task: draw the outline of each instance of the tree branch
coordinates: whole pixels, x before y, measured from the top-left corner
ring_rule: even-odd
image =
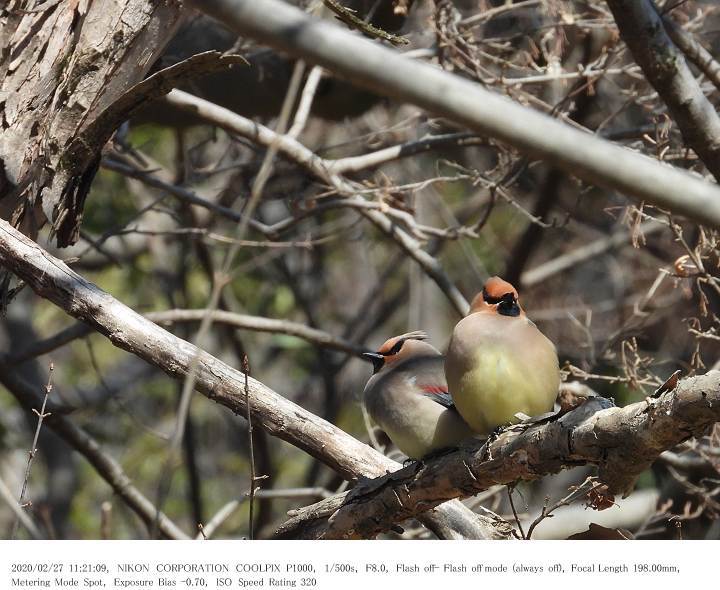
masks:
[[[54,406],[50,405],[51,412],[44,420],[43,424],[49,427],[79,453],[84,456],[102,478],[108,483],[127,506],[135,512],[148,527],[156,526],[165,537],[172,539],[188,539],[189,537],[164,514],[158,512],[155,506],[133,485],[131,480],[123,470],[121,465],[103,451],[100,444],[83,430],[58,412],[52,411]],[[34,389],[19,377],[5,362],[5,355],[0,355],[0,381],[22,406],[30,411],[39,409],[42,404],[42,399]]]
[[[586,261],[595,259],[602,254],[631,242],[632,238],[631,232],[624,229],[585,244],[522,273],[520,277],[520,283],[523,288],[529,288],[539,284],[564,271],[575,268]],[[644,222],[639,229],[640,234],[646,236],[658,232],[666,226],[653,222]]]
[[[217,310],[212,313],[214,322],[253,331],[290,335],[304,340],[316,346],[332,349],[356,356],[360,356],[367,349],[318,329],[292,321],[235,313],[221,310]],[[144,315],[155,322],[161,323],[195,322],[202,320],[204,309],[175,309],[148,313]]]
[[[671,39],[690,61],[694,63],[699,70],[720,90],[720,64],[709,51],[704,48],[696,38],[673,20],[671,16],[666,15],[661,18],[666,30]]]
[[[405,58],[396,52],[341,29],[335,25],[312,18],[301,11],[278,0],[189,0],[190,4],[216,18],[237,32],[329,70],[376,92],[409,102],[464,125],[475,131],[504,141],[521,151],[546,160],[572,174],[594,184],[617,190],[709,225],[720,227],[720,188],[691,175],[578,130],[486,90],[479,85],[424,63]]]
[[[261,332],[290,335],[304,340],[316,346],[332,349],[359,357],[367,349],[342,338],[336,337],[326,332],[292,321],[235,313],[217,309],[213,314],[213,322],[223,324],[237,328]],[[86,336],[92,333],[92,329],[86,324],[78,323],[64,329],[44,340],[35,342],[23,350],[8,356],[8,364],[16,364],[46,354],[75,340]],[[201,321],[205,311],[204,309],[175,309],[146,313],[144,317],[161,324],[169,324]]]
[[[607,0],[623,39],[649,82],[663,100],[681,131],[685,141],[697,154],[716,179],[720,181],[720,119],[714,107],[705,96],[689,68],[682,53],[671,40],[652,0],[638,0],[631,2],[620,0]]]
[[[707,427],[720,420],[720,371],[712,371],[707,374],[681,381],[675,390],[657,399],[650,399],[621,408],[607,406],[607,400],[595,398],[557,420],[527,428],[515,427],[492,443],[488,453],[479,442],[432,460],[414,463],[402,470],[377,479],[362,482],[346,495],[330,498],[298,512],[280,528],[286,534],[294,530],[311,531],[313,538],[370,538],[399,522],[451,498],[469,497],[496,484],[512,484],[520,480],[533,480],[569,467],[590,464],[599,466],[599,476],[609,487],[609,493],[628,495],[638,475],[654,462],[662,452],[691,437],[701,435]]]
[[[43,340],[34,342],[27,347],[7,356],[6,361],[8,365],[16,365],[51,352],[73,341],[84,337],[92,333],[92,329],[85,324],[79,323],[70,326]]]
[[[38,528],[27,512],[25,511],[11,491],[0,477],[0,498],[7,506],[19,521],[27,530],[32,538],[36,540],[40,540],[44,538],[43,534]]]
[[[350,207],[355,205],[359,212],[389,237],[409,256],[414,259],[423,270],[440,288],[460,315],[464,315],[470,306],[462,294],[449,278],[438,261],[421,247],[420,243],[401,227],[391,217],[380,210],[368,208],[369,203],[357,194],[356,187],[350,182],[332,170],[332,162],[319,157],[304,145],[290,136],[277,134],[269,128],[254,122],[231,111],[183,91],[173,90],[164,98],[167,102],[181,109],[190,111],[231,133],[236,133],[266,147],[275,146],[280,153],[305,168],[318,178],[329,185],[341,195],[347,197],[342,201]],[[404,217],[408,223],[414,223],[413,219]]]
[[[4,221],[0,219],[0,264],[22,278],[39,295],[51,301],[72,316],[83,321],[108,338],[115,346],[132,353],[159,368],[175,379],[184,380],[193,359],[197,358],[196,390],[242,417],[245,413],[244,375],[206,352],[166,331],[123,304],[82,277]],[[248,378],[253,422],[269,433],[298,447],[324,463],[347,479],[356,479],[361,476],[374,477],[399,469],[398,464],[329,423],[283,397],[253,378]],[[473,513],[458,502],[421,517],[422,521],[437,534],[453,538],[487,538],[497,534],[491,522]]]

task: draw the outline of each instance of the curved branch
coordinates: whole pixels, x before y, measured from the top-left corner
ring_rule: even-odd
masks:
[[[0,220],[0,264],[20,277],[39,295],[51,301],[72,316],[83,321],[108,338],[114,345],[139,357],[179,380],[185,379],[193,359],[197,359],[196,389],[205,396],[242,416],[246,415],[246,402],[249,397],[253,423],[261,427],[270,434],[290,443],[323,462],[347,479],[356,479],[361,476],[374,477],[397,470],[400,465],[357,440],[332,424],[318,417],[275,392],[257,380],[249,377],[249,396],[245,394],[245,375],[202,350],[168,332],[123,304],[82,277],[3,220]],[[421,521],[439,535],[454,538],[488,538],[496,534],[493,523],[456,502],[421,517]]]
[[[368,349],[326,332],[292,321],[235,313],[227,311],[217,310],[212,313],[213,322],[253,331],[288,335],[300,338],[316,346],[332,349],[359,357]],[[82,338],[92,333],[92,329],[86,324],[78,323],[61,330],[49,338],[33,343],[25,349],[10,355],[7,359],[8,364],[17,364],[53,351],[77,339]],[[149,319],[157,323],[166,324],[201,321],[205,313],[205,309],[173,309],[143,314]]]
[[[388,147],[357,156],[350,156],[339,159],[326,160],[329,170],[334,173],[341,174],[358,172],[378,167],[386,163],[428,151],[439,149],[483,145],[489,145],[487,140],[474,134],[465,132],[458,132],[439,135],[429,135],[419,139]]]
[[[569,467],[590,464],[599,466],[599,476],[608,486],[610,493],[628,494],[638,476],[654,462],[662,452],[691,437],[701,435],[707,427],[720,420],[720,371],[711,371],[705,375],[682,380],[675,390],[657,398],[622,407],[607,407],[607,400],[595,398],[557,420],[527,428],[515,427],[493,442],[488,452],[478,443],[425,462],[417,462],[401,470],[380,478],[363,482],[343,497],[337,496],[317,503],[280,527],[285,534],[293,530],[311,531],[314,538],[370,538],[388,529],[395,523],[413,516],[451,498],[469,497],[496,484],[512,484],[520,480],[533,480]]]
[[[224,324],[241,329],[294,336],[302,339],[316,346],[337,350],[355,356],[361,356],[367,349],[341,338],[336,337],[326,332],[292,321],[248,315],[219,310],[212,313],[214,323]],[[168,323],[201,321],[205,313],[205,309],[176,309],[149,313],[144,316],[159,324]]]

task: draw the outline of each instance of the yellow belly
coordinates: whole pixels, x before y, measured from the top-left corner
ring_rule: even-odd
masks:
[[[556,366],[533,371],[514,355],[500,349],[493,349],[486,347],[477,353],[472,364],[473,369],[463,374],[455,389],[451,391],[455,403],[460,413],[475,432],[487,434],[497,427],[517,421],[514,414],[523,413],[532,417],[552,410],[559,386],[559,375]]]

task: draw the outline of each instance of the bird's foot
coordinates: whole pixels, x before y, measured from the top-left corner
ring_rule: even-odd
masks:
[[[450,453],[457,449],[457,447],[453,448],[454,447],[446,447],[434,450],[427,454],[422,457],[420,461],[424,462],[441,457]]]
[[[501,425],[494,428],[488,436],[486,441],[483,446],[482,461],[492,460],[492,456],[490,447],[500,436],[503,432],[507,429],[508,425]]]

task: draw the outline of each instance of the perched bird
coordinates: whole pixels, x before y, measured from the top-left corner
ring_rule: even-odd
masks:
[[[388,339],[376,353],[365,353],[364,356],[373,361],[374,373],[364,389],[363,401],[370,417],[409,458],[418,459],[443,448],[452,447],[474,434],[459,415],[448,392],[443,369],[444,358],[438,350],[424,340],[427,336],[421,332],[412,332]]]
[[[515,414],[520,413],[535,416],[551,411],[558,392],[560,379],[557,353],[554,346],[526,316],[518,301],[518,293],[511,284],[497,277],[491,277],[482,290],[473,300],[469,314],[455,326],[445,360],[445,373],[457,410],[476,433],[488,434],[498,427],[516,421]]]

